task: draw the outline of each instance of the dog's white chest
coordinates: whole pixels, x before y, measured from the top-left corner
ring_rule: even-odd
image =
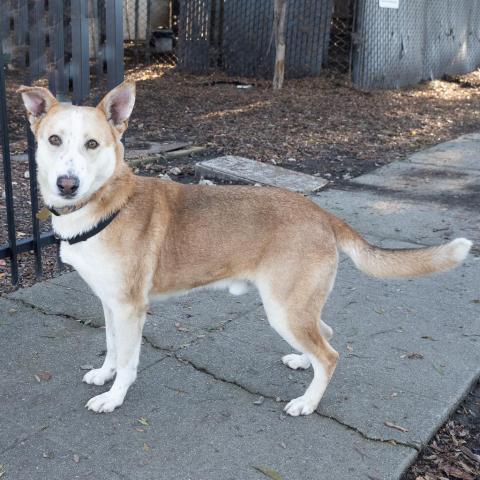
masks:
[[[60,255],[63,262],[73,266],[98,297],[102,299],[112,298],[119,290],[119,272],[102,243],[94,237],[86,241],[71,245],[66,242],[61,243]]]

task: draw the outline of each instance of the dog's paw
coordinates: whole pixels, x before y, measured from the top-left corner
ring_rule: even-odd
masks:
[[[124,398],[121,394],[116,393],[112,393],[112,391],[107,391],[107,392],[91,398],[85,406],[89,410],[99,413],[105,413],[112,412],[116,408],[122,405]]]
[[[288,414],[292,416],[307,415],[311,414],[317,407],[318,403],[313,402],[304,395],[292,400],[285,406],[284,411]]]
[[[298,369],[308,369],[311,365],[310,361],[306,355],[289,354],[282,357],[282,362],[290,368],[295,370]]]
[[[113,378],[115,374],[115,370],[109,369],[100,368],[98,369],[93,369],[86,373],[83,378],[83,382],[90,384],[101,386],[102,385]]]

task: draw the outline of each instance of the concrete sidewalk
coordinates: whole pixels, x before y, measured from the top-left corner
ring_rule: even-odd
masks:
[[[452,272],[423,279],[390,282],[365,277],[343,258],[335,287],[323,317],[336,330],[332,344],[341,354],[339,365],[316,414],[299,418],[286,417],[282,412],[285,402],[303,393],[313,373],[290,371],[279,359],[291,350],[268,325],[258,296],[253,291],[239,298],[220,292],[199,292],[153,307],[147,321],[139,375],[123,406],[112,414],[96,415],[82,407],[90,397],[107,389],[81,384],[85,367],[101,365],[105,347],[100,304],[74,272],[0,299],[0,464],[4,465],[6,479],[96,479],[241,480],[279,478],[286,480],[398,479],[480,374],[480,260],[472,254],[465,265]],[[480,243],[480,152],[478,135],[469,135],[358,178],[344,188],[327,190],[312,199],[349,222],[373,242],[387,247],[431,245],[462,235]]]

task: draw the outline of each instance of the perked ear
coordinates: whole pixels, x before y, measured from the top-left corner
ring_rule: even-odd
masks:
[[[107,119],[116,129],[121,134],[124,132],[128,125],[128,120],[133,110],[135,99],[135,83],[131,81],[125,81],[116,87],[107,94],[99,104],[97,108],[103,111]]]
[[[22,95],[22,99],[27,111],[29,121],[34,132],[38,123],[42,118],[50,109],[54,105],[58,103],[56,99],[48,89],[41,87],[34,87],[22,86],[16,91]]]

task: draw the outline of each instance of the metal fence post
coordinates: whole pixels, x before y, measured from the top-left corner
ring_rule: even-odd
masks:
[[[8,122],[6,98],[5,94],[6,90],[4,71],[4,67],[3,45],[0,41],[0,120],[3,160],[4,178],[6,207],[10,253],[11,261],[11,270],[12,282],[15,286],[18,282],[18,268],[16,242],[16,235],[12,186],[10,154],[8,131]],[[0,31],[0,39],[1,37],[1,29]]]
[[[29,30],[29,62],[30,78],[35,79],[40,77],[45,71],[45,38],[46,34],[44,2],[41,0],[34,0],[32,12],[32,21]]]
[[[77,105],[81,104],[84,98],[88,95],[89,87],[89,49],[88,26],[88,7],[87,0],[75,0],[71,2],[72,28],[72,68],[73,90],[73,103]]]
[[[123,40],[123,0],[105,0],[106,14],[106,50],[107,72],[107,85],[110,90],[123,81],[124,74],[124,68],[123,57],[124,53]]]
[[[54,94],[59,94],[64,95],[68,89],[68,79],[65,73],[65,63],[64,58],[65,54],[64,41],[65,43],[64,28],[64,7],[63,0],[49,0],[50,40],[51,59],[52,63],[49,70],[49,84],[50,88]]]

